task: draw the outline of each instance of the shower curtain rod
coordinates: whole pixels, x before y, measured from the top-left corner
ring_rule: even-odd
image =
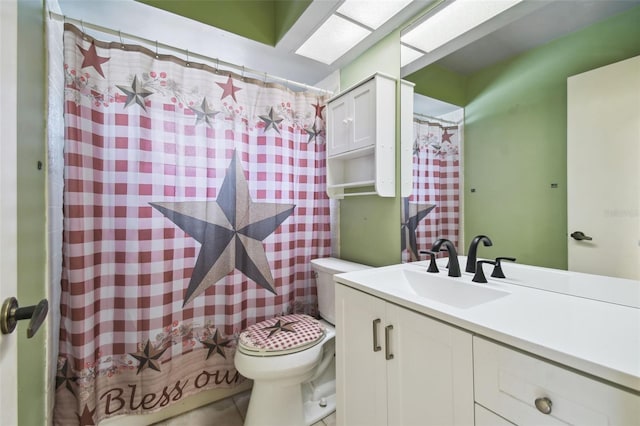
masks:
[[[62,15],[52,11],[48,11],[49,17],[58,21],[68,22],[80,27],[84,33],[86,28],[114,36],[118,36],[121,40],[124,38],[146,44],[155,47],[156,50],[160,48],[184,55],[189,59],[195,58],[226,67],[235,69],[244,73],[250,73],[257,77],[261,77],[282,83],[286,85],[291,85],[329,95],[334,93],[328,90],[309,85],[248,68],[190,51],[187,49],[182,49],[152,40],[99,25]]]
[[[456,122],[450,121],[435,117],[424,114],[413,112],[414,117],[418,117],[427,119],[431,120],[435,120],[443,123],[450,124],[458,126],[461,122]]]

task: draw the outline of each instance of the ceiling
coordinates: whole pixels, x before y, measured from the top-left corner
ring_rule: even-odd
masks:
[[[58,0],[62,13],[70,17],[138,36],[207,56],[298,82],[313,85],[350,62],[397,28],[403,26],[433,2],[432,0],[416,0],[352,50],[329,66],[295,54],[297,47],[341,4],[343,0],[313,0],[282,38],[272,46],[157,8],[131,0]],[[497,19],[483,27],[453,41],[420,60],[403,68],[402,75],[406,75],[429,64],[436,63],[458,73],[469,74],[497,62],[575,31],[640,4],[640,0],[525,0],[518,12],[501,19]],[[99,34],[95,37],[115,40],[116,36]]]
[[[115,31],[142,37],[205,56],[259,71],[260,78],[265,73],[302,83],[313,85],[346,65],[418,13],[434,0],[415,0],[407,7],[376,30],[373,34],[331,65],[326,65],[293,53],[314,30],[339,7],[343,0],[313,0],[274,46],[236,34],[248,34],[242,29],[225,31],[196,20],[134,0],[58,0],[62,14],[75,19],[109,28]],[[226,0],[183,1],[187,4],[216,4],[217,8],[233,2]],[[105,40],[117,41],[117,36],[88,31],[92,36]],[[250,20],[236,19],[236,25],[252,25]],[[193,8],[185,8],[182,14],[187,16],[193,13]],[[386,0],[368,0],[373,3]]]
[[[532,48],[539,46],[588,26],[594,23],[623,12],[635,6],[640,5],[640,0],[558,0],[544,4],[540,1],[541,7],[534,10],[522,17],[461,48],[439,60],[438,64],[452,71],[467,75]]]

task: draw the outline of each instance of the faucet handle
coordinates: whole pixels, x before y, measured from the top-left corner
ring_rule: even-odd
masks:
[[[473,278],[472,279],[473,282],[482,283],[486,283],[488,282],[484,274],[482,267],[483,264],[491,264],[495,266],[496,265],[496,261],[486,260],[479,260],[481,261],[477,261],[476,270]]]
[[[514,262],[516,261],[516,258],[510,257],[497,257],[495,260],[495,266],[493,271],[491,275],[491,277],[498,278],[506,278],[502,269],[501,262],[503,260]]]
[[[436,261],[436,253],[432,251],[428,250],[422,250],[418,252],[420,253],[418,254],[428,254],[430,257],[430,263],[427,272],[434,273],[438,273],[439,271],[435,259]]]

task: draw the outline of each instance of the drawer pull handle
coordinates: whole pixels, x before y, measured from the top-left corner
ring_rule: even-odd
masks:
[[[376,352],[381,351],[382,348],[380,346],[378,342],[378,336],[377,327],[378,325],[381,321],[381,319],[376,319],[374,320],[373,321],[373,351]]]
[[[551,413],[552,411],[552,402],[549,398],[545,397],[541,397],[543,398],[539,398],[535,399],[535,405],[538,410],[542,413],[547,415]]]
[[[394,355],[391,353],[390,348],[390,333],[392,329],[393,331],[393,325],[389,325],[385,327],[385,356],[386,360],[390,360],[394,358]]]

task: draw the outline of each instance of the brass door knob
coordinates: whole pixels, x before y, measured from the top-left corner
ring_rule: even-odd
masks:
[[[4,334],[9,334],[13,332],[19,320],[30,319],[27,331],[27,337],[32,338],[44,321],[48,312],[48,301],[45,299],[41,300],[38,304],[21,308],[18,305],[17,298],[12,297],[5,299],[0,311],[0,331]]]

